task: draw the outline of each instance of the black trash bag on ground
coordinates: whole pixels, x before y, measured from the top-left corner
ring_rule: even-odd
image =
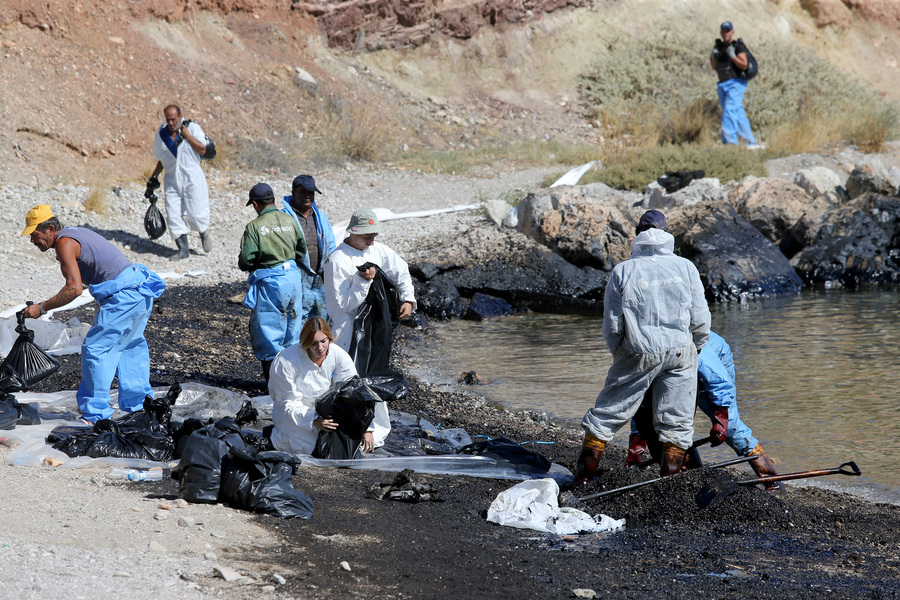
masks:
[[[168,431],[153,431],[148,429],[122,426],[116,421],[109,419],[103,419],[94,424],[93,428],[88,429],[65,426],[56,428],[47,436],[47,442],[54,448],[63,452],[71,457],[86,456],[93,458],[112,457],[141,459],[162,462],[171,461],[174,451],[174,443]]]
[[[220,501],[233,507],[265,514],[272,514],[281,518],[294,518],[309,519],[313,514],[313,505],[310,498],[293,487],[291,479],[300,463],[300,459],[292,454],[281,452],[257,452],[248,446],[230,447],[222,462],[221,485],[219,495]]]
[[[182,498],[193,503],[218,503],[221,483],[222,463],[230,447],[244,448],[245,445],[240,435],[240,429],[231,419],[223,419],[217,422],[209,424],[191,433],[185,444],[180,463],[173,472],[173,476],[180,480],[180,490]],[[246,452],[251,453],[254,451],[248,448]]]
[[[0,430],[9,430],[13,429],[18,425],[36,425],[41,423],[39,415],[39,405],[35,403],[20,404],[16,398],[10,394],[5,394],[0,399]]]
[[[701,179],[705,177],[705,171],[701,170],[691,171],[679,170],[673,172],[667,171],[665,175],[657,179],[657,182],[670,194],[686,187],[696,179]]]
[[[35,384],[57,371],[60,366],[59,361],[47,353],[34,343],[34,332],[25,326],[24,311],[19,311],[16,315],[17,321],[16,332],[19,334],[9,353],[0,365],[0,389],[5,392],[27,391]]]
[[[374,416],[375,404],[382,401],[389,402],[405,398],[409,390],[408,384],[401,373],[394,371],[383,371],[353,378],[349,381],[327,393],[316,402],[316,411],[319,416],[332,419],[340,425],[336,431],[320,431],[312,455],[317,458],[338,459],[358,458],[362,439]]]
[[[234,418],[235,423],[240,426],[256,422],[259,415],[258,411],[254,408],[249,400],[246,400]]]
[[[501,437],[494,439],[470,444],[459,449],[458,454],[480,455],[502,460],[523,467],[528,467],[532,472],[543,473],[548,472],[552,465],[550,460],[539,454],[529,450],[506,438]]]
[[[387,370],[391,351],[393,331],[399,322],[400,308],[402,304],[396,286],[378,265],[368,262],[359,266],[358,270],[366,270],[371,267],[376,267],[376,276],[372,281],[367,297],[357,310],[353,325],[353,333],[348,353],[353,359],[358,373],[364,374]]]
[[[142,409],[126,415],[116,420],[119,427],[125,427],[137,429],[144,429],[155,432],[161,432],[171,436],[171,407],[168,397],[156,398],[152,396],[146,396],[143,405]]]
[[[144,217],[144,227],[150,239],[153,240],[160,238],[166,231],[166,223],[160,210],[157,205],[158,198],[154,193],[149,197],[150,205]]]

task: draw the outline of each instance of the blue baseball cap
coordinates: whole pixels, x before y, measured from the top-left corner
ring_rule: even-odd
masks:
[[[667,223],[664,215],[660,211],[654,210],[647,210],[640,218],[637,228],[637,232],[639,233],[648,229],[654,228],[666,231],[667,227]]]
[[[722,23],[720,27],[720,31],[729,31],[733,30],[733,26],[731,22],[727,21]]]
[[[315,192],[322,194],[321,190],[317,188],[314,178],[309,175],[299,175],[293,180],[292,189],[295,189],[301,187],[310,192]]]
[[[250,206],[253,202],[258,201],[266,203],[274,202],[274,194],[272,189],[267,183],[258,183],[252,187],[249,193],[249,199],[246,206]]]

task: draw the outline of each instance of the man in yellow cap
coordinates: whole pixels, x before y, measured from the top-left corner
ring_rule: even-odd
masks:
[[[145,397],[152,394],[149,378],[149,352],[144,332],[155,299],[165,290],[165,284],[159,276],[142,265],[132,263],[112,244],[97,233],[81,227],[62,227],[47,204],[34,207],[26,214],[26,226],[23,232],[42,253],[54,248],[65,282],[63,288],[53,297],[26,307],[25,318],[38,318],[49,310],[65,306],[83,293],[83,287],[87,286],[100,307],[82,345],[81,359],[82,381],[76,396],[84,420],[92,424],[113,414],[109,391],[114,377],[119,376],[119,408],[127,413],[142,409]]]

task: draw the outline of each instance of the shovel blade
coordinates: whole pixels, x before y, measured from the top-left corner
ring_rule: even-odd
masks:
[[[716,504],[739,487],[736,482],[726,479],[718,479],[704,486],[696,495],[696,501],[699,508],[703,509]]]

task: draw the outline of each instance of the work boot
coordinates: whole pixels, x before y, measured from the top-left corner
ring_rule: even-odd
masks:
[[[599,461],[605,450],[606,442],[586,432],[580,455],[577,462],[576,472],[573,484],[576,487],[582,486],[590,482],[594,477],[599,464]]]
[[[660,471],[660,476],[665,476],[677,473],[681,471],[683,466],[686,451],[672,443],[668,442],[663,445],[663,453]]]
[[[211,237],[208,231],[200,232],[201,246],[205,253],[209,254],[212,250],[212,242]]]
[[[754,455],[760,457],[750,462],[750,466],[760,478],[765,477],[769,477],[777,475],[774,465],[759,442],[756,447],[750,451],[748,455]],[[773,482],[765,484],[765,491],[776,494],[784,491],[784,486],[779,482]]]
[[[625,462],[625,466],[638,465],[642,463],[648,447],[646,441],[638,434],[630,434],[628,453]]]
[[[170,257],[170,260],[181,260],[188,257],[189,253],[188,237],[187,234],[184,234],[175,239],[175,240],[178,251],[176,255]]]
[[[270,369],[272,362],[271,360],[264,360],[259,362],[261,362],[262,372],[265,381],[268,385],[269,375]]]

